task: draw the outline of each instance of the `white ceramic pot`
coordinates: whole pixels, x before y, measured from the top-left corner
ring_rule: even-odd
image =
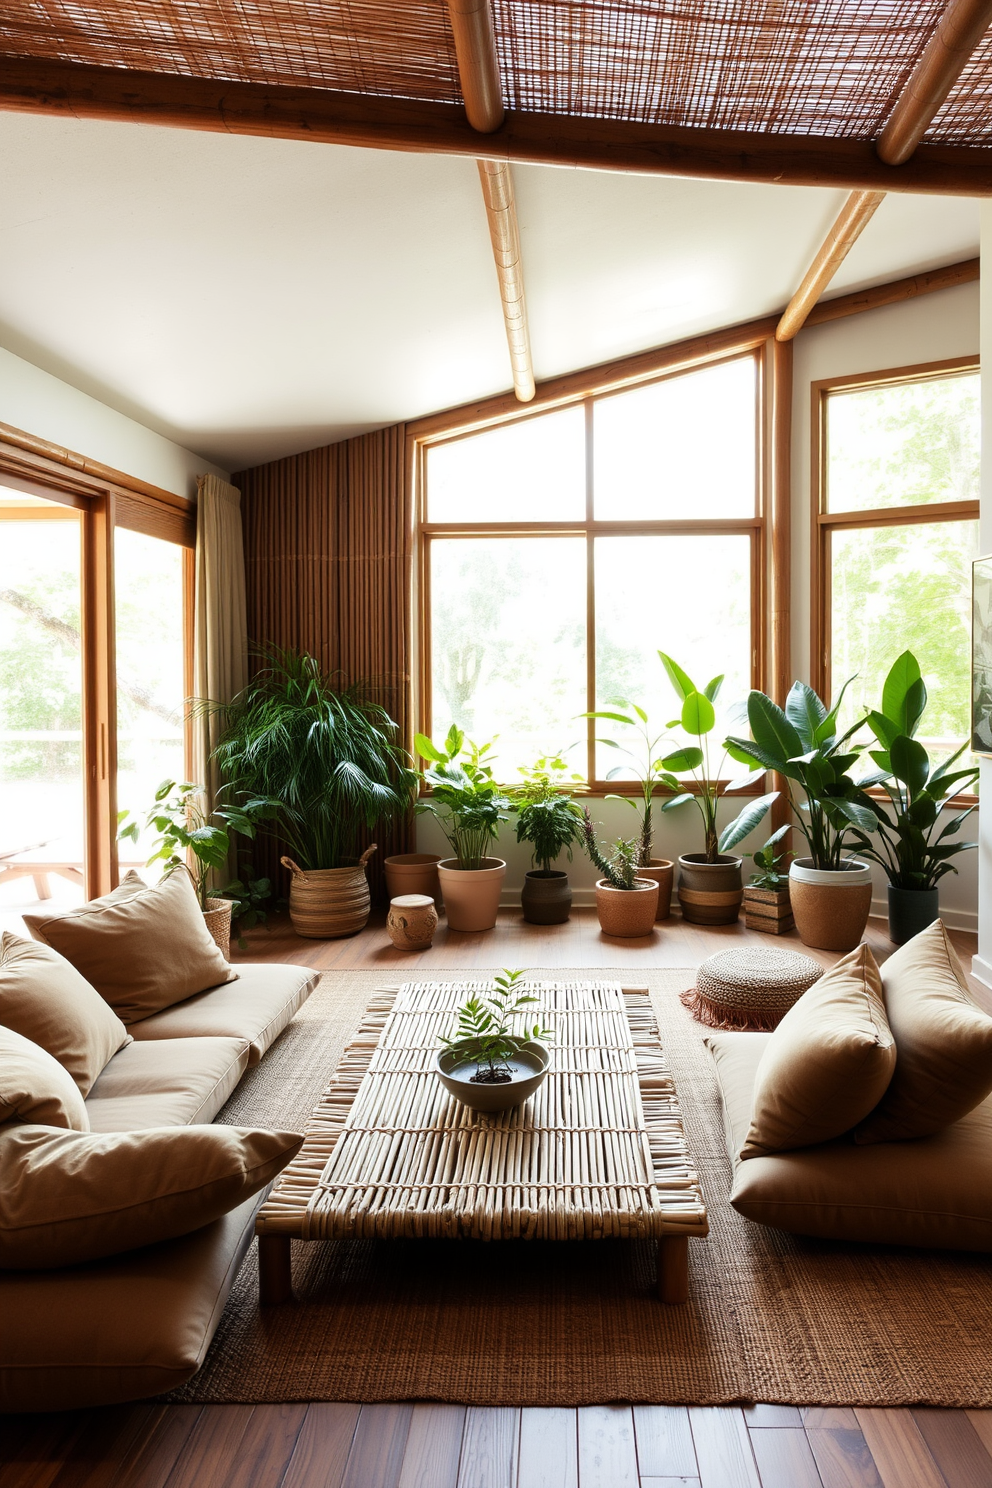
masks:
[[[506,869],[506,860],[486,857],[482,861],[482,867],[473,870],[460,869],[455,858],[441,860],[437,866],[449,929],[469,933],[495,928]]]

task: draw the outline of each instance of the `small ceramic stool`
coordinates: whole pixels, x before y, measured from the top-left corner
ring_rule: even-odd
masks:
[[[430,948],[438,922],[438,917],[433,898],[427,895],[411,894],[391,899],[387,922],[387,930],[394,947],[404,951],[418,951]]]
[[[823,968],[812,959],[798,953],[777,948],[743,947],[713,955],[698,968],[695,986],[680,995],[680,999],[698,1021],[712,1027],[741,1030],[766,1031],[774,1029],[788,1010],[823,973]]]

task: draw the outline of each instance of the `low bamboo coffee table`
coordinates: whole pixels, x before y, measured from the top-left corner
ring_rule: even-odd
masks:
[[[432,1072],[440,1032],[449,1033],[467,990],[486,990],[488,982],[415,982],[379,993],[309,1122],[304,1146],[279,1180],[258,1215],[261,1302],[272,1305],[292,1299],[290,1242],[370,1238],[593,1240],[608,1238],[657,1240],[659,1296],[667,1303],[683,1303],[688,1297],[688,1239],[708,1233],[707,1216],[647,989],[610,983],[552,981],[530,985],[539,1002],[532,1011],[551,1031],[552,1062],[547,1080],[524,1106],[493,1116],[478,1116],[450,1097]]]

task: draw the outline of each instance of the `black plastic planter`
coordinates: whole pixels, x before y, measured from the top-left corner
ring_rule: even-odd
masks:
[[[888,885],[888,914],[890,939],[897,944],[902,945],[926,928],[939,916],[938,904],[939,892],[937,888],[926,890],[903,889]]]

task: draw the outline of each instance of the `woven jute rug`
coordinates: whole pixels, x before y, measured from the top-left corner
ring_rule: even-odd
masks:
[[[792,1238],[739,1218],[727,1203],[730,1181],[716,1082],[701,1030],[678,1000],[693,980],[693,971],[597,971],[594,978],[649,985],[709,1211],[710,1238],[690,1242],[691,1298],[687,1306],[668,1308],[656,1299],[654,1245],[611,1241],[581,1243],[365,1241],[295,1245],[296,1304],[260,1311],[254,1246],[240,1274],[205,1367],[173,1400],[239,1402],[427,1400],[492,1405],[566,1406],[610,1402],[715,1404],[753,1401],[820,1405],[992,1407],[992,1260],[984,1256],[838,1244]],[[244,1079],[219,1119],[231,1123],[301,1129],[376,988],[398,979],[375,972],[330,972],[267,1058]],[[433,980],[477,979],[481,973],[430,969]],[[592,976],[579,970],[546,970],[540,978]]]

